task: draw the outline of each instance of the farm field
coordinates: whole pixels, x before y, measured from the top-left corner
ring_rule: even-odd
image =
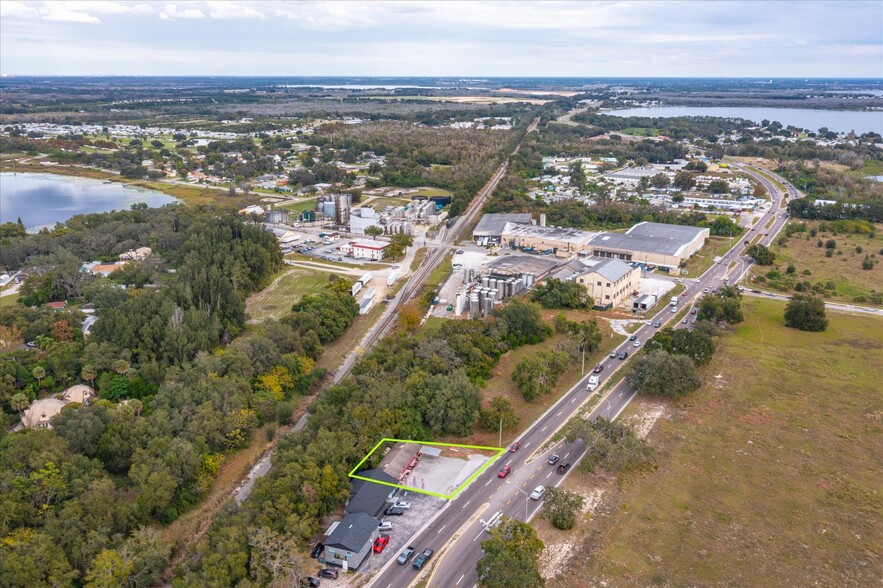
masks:
[[[648,440],[657,450],[658,470],[612,488],[569,566],[572,573],[564,573],[556,586],[571,588],[600,585],[614,586],[874,586],[882,581],[883,503],[879,455],[883,454],[883,398],[879,391],[883,353],[883,321],[831,312],[826,333],[806,333],[783,327],[784,302],[758,299],[745,301],[746,321],[724,337],[714,360],[704,371],[704,387],[685,401],[666,406],[667,418],[658,421]],[[634,414],[637,402],[624,415]]]
[[[809,282],[812,286],[819,283],[827,286],[824,296],[828,300],[874,304],[873,294],[883,295],[883,268],[880,264],[883,259],[883,238],[880,234],[881,225],[874,226],[873,238],[868,234],[842,233],[834,234],[828,222],[828,230],[820,230],[821,222],[806,222],[806,232],[795,233],[782,244],[776,243],[771,247],[776,256],[775,266],[755,266],[751,269],[753,285],[782,292],[793,292],[795,282]],[[825,244],[832,239],[836,244],[831,257],[827,257]],[[873,269],[867,270],[861,267],[866,255],[874,261]],[[769,277],[770,270],[778,272],[779,277]],[[787,272],[789,265],[793,265],[795,270],[792,275]],[[814,238],[810,232],[817,229],[817,234]],[[823,246],[817,245],[821,239]],[[756,276],[763,276],[762,281]]]
[[[291,310],[291,306],[307,295],[320,293],[327,285],[330,273],[297,269],[290,269],[280,275],[264,290],[249,297],[246,302],[246,311],[252,321],[260,321],[270,318],[278,319]]]

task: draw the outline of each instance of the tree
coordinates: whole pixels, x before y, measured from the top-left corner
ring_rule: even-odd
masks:
[[[673,186],[683,191],[689,190],[695,186],[695,179],[691,173],[683,171],[681,171],[676,174],[673,182]]]
[[[672,354],[685,355],[693,359],[697,366],[705,365],[710,362],[715,351],[715,346],[712,337],[704,330],[673,329],[666,328],[657,332],[645,346],[648,351],[660,349]]]
[[[89,382],[94,389],[94,381],[97,375],[97,371],[93,365],[89,364],[83,366],[80,374],[82,379]]]
[[[38,387],[40,387],[41,382],[46,376],[46,372],[44,368],[40,366],[33,367],[32,373],[33,377],[38,381]]]
[[[512,373],[512,379],[517,385],[526,401],[532,401],[541,396],[551,392],[561,375],[566,371],[568,363],[567,355],[563,353],[549,350],[543,350],[530,357],[525,358],[516,365]]]
[[[704,295],[700,301],[697,317],[698,321],[710,321],[716,323],[736,324],[744,321],[744,316],[741,307],[741,294],[737,288],[733,287],[723,287],[718,290],[717,294]]]
[[[723,194],[729,192],[729,186],[728,182],[724,180],[718,179],[710,182],[706,188],[707,192],[714,194]]]
[[[646,442],[635,435],[633,428],[620,422],[613,422],[601,417],[593,421],[586,419],[575,419],[569,424],[565,434],[568,444],[580,440],[584,441],[587,451],[579,466],[582,471],[593,474],[598,467],[610,473],[637,471],[654,466],[655,451]]]
[[[294,586],[300,586],[301,580],[307,576],[313,564],[303,553],[303,548],[290,536],[283,535],[268,527],[261,527],[251,532],[249,536],[249,543],[259,563],[269,574],[269,584],[274,584],[279,581],[284,581],[285,585]]]
[[[405,330],[409,332],[414,332],[419,325],[422,318],[422,313],[415,303],[408,303],[401,307],[398,313],[398,324]]]
[[[10,401],[10,407],[15,411],[20,413],[27,409],[30,404],[30,399],[23,393],[20,392],[13,395]]]
[[[537,536],[536,532],[529,524],[504,517],[502,522],[490,532],[491,538],[480,543],[484,555],[479,561],[476,569],[480,585],[484,588],[541,588],[546,585],[539,572],[538,558],[544,547],[543,543]]]
[[[413,245],[413,236],[408,234],[400,233],[391,236],[389,245],[384,252],[386,256],[396,258],[401,257],[405,252],[407,248]]]
[[[125,560],[118,551],[105,549],[101,551],[93,561],[89,571],[85,578],[87,588],[120,588],[126,586],[132,570],[132,562]]]
[[[10,326],[0,325],[0,353],[6,352],[10,352],[20,347],[23,343],[21,331],[14,325]]]
[[[655,188],[660,189],[668,188],[671,183],[667,175],[661,172],[651,177],[649,181],[651,185]]]
[[[577,516],[585,501],[584,497],[575,492],[560,488],[554,487],[549,487],[546,490],[541,518],[550,520],[555,528],[562,530],[568,530],[573,528],[576,522]]]
[[[549,309],[567,308],[572,309],[582,309],[589,308],[594,304],[594,300],[588,296],[586,287],[574,281],[563,281],[556,278],[549,278],[537,286],[532,295],[532,300]]]
[[[700,160],[691,160],[685,165],[684,169],[691,171],[702,173],[707,171],[708,167],[706,163]]]
[[[597,324],[596,319],[590,319],[582,322],[570,321],[559,314],[560,318],[556,316],[556,330],[568,333],[571,345],[571,357],[581,360],[581,372],[585,373],[585,354],[596,350],[599,346],[603,336]]]
[[[485,429],[491,431],[497,431],[502,421],[502,429],[509,429],[517,425],[520,421],[520,417],[518,417],[508,399],[500,396],[495,396],[490,401],[487,407],[481,407],[479,414],[479,424]]]
[[[649,188],[650,182],[648,177],[646,176],[642,176],[639,181],[638,187],[642,190],[646,190]]]
[[[114,371],[121,376],[126,375],[130,368],[129,362],[123,359],[120,359],[113,362],[112,366]]]
[[[478,386],[472,383],[463,369],[457,369],[451,373],[433,376],[427,380],[427,389],[429,393],[429,407],[425,416],[425,421],[436,435],[443,436],[452,435],[460,437],[472,434],[481,403],[481,396]]]
[[[370,226],[365,228],[364,233],[369,236],[376,240],[376,237],[382,235],[384,232],[382,228],[375,225]]]
[[[766,266],[771,265],[774,263],[776,257],[775,253],[765,246],[759,243],[749,246],[746,252],[758,265]]]
[[[684,355],[674,355],[662,350],[654,350],[635,360],[626,377],[628,385],[643,394],[675,398],[683,396],[698,389],[701,385],[701,381],[695,369],[695,364],[691,358]]]
[[[506,338],[514,348],[527,343],[534,344],[544,341],[552,334],[552,328],[543,321],[539,305],[518,298],[514,298],[500,310],[494,312],[495,316],[499,317],[506,334]]]
[[[804,331],[817,332],[826,330],[828,323],[825,313],[825,306],[823,300],[811,295],[796,294],[791,299],[786,306],[784,315],[786,326]]]

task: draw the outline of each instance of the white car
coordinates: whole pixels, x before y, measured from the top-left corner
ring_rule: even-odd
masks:
[[[676,307],[672,307],[671,312],[672,314],[676,314],[678,312],[678,308]]]
[[[379,523],[378,530],[380,532],[384,532],[391,531],[392,529],[392,523],[391,523],[384,520]]]
[[[633,345],[633,347],[638,348],[639,348],[641,344],[640,340],[636,340]]]
[[[398,501],[394,504],[394,508],[398,508],[406,510],[411,508],[410,502],[406,502]]]
[[[530,495],[530,500],[540,500],[544,495],[546,489],[542,486],[537,486],[534,490]]]

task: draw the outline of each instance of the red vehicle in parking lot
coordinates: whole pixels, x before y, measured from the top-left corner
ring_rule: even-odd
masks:
[[[381,553],[389,542],[391,536],[387,535],[380,535],[374,543],[373,550],[376,553]]]
[[[504,478],[511,472],[511,468],[509,466],[505,466],[498,472],[498,477],[503,478]]]

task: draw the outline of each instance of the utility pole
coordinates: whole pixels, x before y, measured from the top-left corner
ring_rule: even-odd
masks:
[[[501,416],[500,420],[499,431],[499,442],[498,446],[501,447],[502,445],[502,428],[503,420]]]

